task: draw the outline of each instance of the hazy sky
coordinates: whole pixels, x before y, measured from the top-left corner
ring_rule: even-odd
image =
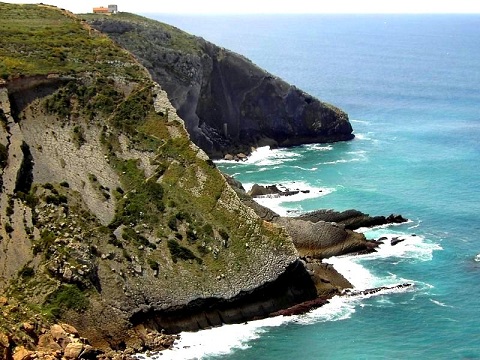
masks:
[[[84,0],[80,1],[64,0],[43,0],[37,1],[19,0],[0,0],[5,2],[18,3],[37,3],[41,2],[67,9],[75,13],[81,13],[90,12],[93,7],[115,4],[119,5],[119,11],[124,11],[138,13],[182,13],[186,14],[225,13],[480,13],[480,1],[476,0],[236,0],[182,0],[178,1],[130,0]]]

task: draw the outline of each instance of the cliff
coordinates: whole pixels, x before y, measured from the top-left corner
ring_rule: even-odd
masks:
[[[193,141],[211,157],[218,158],[228,153],[250,152],[251,147],[266,146],[291,146],[309,143],[342,141],[353,139],[352,128],[345,113],[332,105],[324,103],[261,69],[244,57],[199,38],[185,33],[176,28],[132,14],[121,13],[113,17],[82,15],[93,27],[107,34],[123,47],[131,51],[149,71],[153,79],[165,89],[172,104],[178,111],[179,116],[185,120],[186,127]]]
[[[16,324],[26,321],[34,323],[69,322],[94,345],[103,348],[139,348],[138,326],[173,332],[247,320],[317,297],[315,285],[285,230],[258,217],[253,210],[245,206],[204,152],[190,141],[183,122],[163,90],[134,58],[111,40],[68,12],[42,5],[10,5],[0,2],[0,77],[0,172],[2,183],[0,198],[0,291],[29,310],[9,314],[5,323],[0,316],[0,334],[22,328]],[[37,335],[33,332],[19,335],[7,344],[34,344]]]
[[[352,137],[346,114],[311,97],[260,70],[244,58],[168,26],[128,14],[101,20],[94,17],[96,26],[110,33],[121,33],[138,46],[164,48],[148,72],[139,59],[81,19],[61,9],[43,5],[0,5],[0,272],[0,306],[0,356],[10,359],[15,345],[22,345],[16,354],[27,353],[35,347],[54,352],[59,359],[68,351],[89,351],[88,359],[100,354],[81,338],[88,337],[90,344],[103,349],[139,351],[153,341],[152,334],[190,330],[264,317],[303,302],[337,293],[351,285],[330,266],[322,263],[320,258],[372,246],[364,237],[349,230],[351,225],[330,223],[333,215],[340,222],[360,214],[313,213],[297,219],[284,219],[255,203],[232,178],[224,178],[204,151],[190,141],[189,134],[213,156],[221,156],[227,150],[239,151],[250,145],[289,145],[312,141],[334,141]],[[159,42],[150,43],[153,32]],[[186,124],[178,113],[188,118]]]

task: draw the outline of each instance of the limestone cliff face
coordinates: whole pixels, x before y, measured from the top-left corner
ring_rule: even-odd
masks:
[[[167,92],[170,100],[184,121],[193,141],[212,157],[222,157],[225,153],[250,152],[250,146],[289,146],[319,142],[330,142],[353,139],[352,128],[345,113],[334,106],[324,103],[261,69],[242,56],[222,48],[202,39],[188,35],[175,28],[147,19],[126,14],[108,18],[87,18],[92,26],[108,35],[135,55],[149,71],[152,76]]]
[[[183,122],[168,99],[167,94],[129,54],[70,14],[51,7],[32,5],[11,5],[0,3],[0,30],[8,29],[12,20],[21,36],[8,38],[7,54],[13,61],[0,64],[3,80],[0,85],[0,172],[2,183],[0,198],[0,290],[24,303],[35,305],[46,317],[71,323],[96,346],[120,348],[136,342],[135,325],[146,324],[155,329],[173,331],[251,319],[317,296],[315,287],[288,234],[280,227],[262,220],[242,202],[204,152],[190,141]],[[69,62],[56,57],[58,39],[65,35],[64,48],[72,57]],[[17,39],[27,51],[17,52]],[[39,54],[39,59],[21,56],[27,54]],[[26,26],[35,19],[36,27]]]

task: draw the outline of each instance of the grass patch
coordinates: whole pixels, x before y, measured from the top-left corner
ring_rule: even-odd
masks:
[[[44,311],[48,314],[55,318],[60,317],[65,311],[69,310],[73,310],[79,312],[83,311],[87,309],[89,305],[89,301],[84,292],[77,285],[63,284],[55,291],[48,296],[44,304]]]
[[[172,259],[175,264],[179,260],[195,260],[198,264],[202,264],[203,263],[202,259],[198,258],[191,250],[179,244],[176,240],[170,239],[167,243],[171,256]]]
[[[0,77],[6,79],[23,75],[71,74],[85,72],[101,72],[120,75],[136,80],[148,80],[147,76],[132,59],[129,54],[122,50],[103,34],[92,32],[82,25],[81,20],[57,8],[35,5],[19,5],[0,3],[0,59]]]

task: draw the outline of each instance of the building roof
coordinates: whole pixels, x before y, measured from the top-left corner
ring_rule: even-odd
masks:
[[[93,12],[96,13],[107,13],[109,12],[108,8],[104,7],[95,7],[97,8],[93,8]]]

